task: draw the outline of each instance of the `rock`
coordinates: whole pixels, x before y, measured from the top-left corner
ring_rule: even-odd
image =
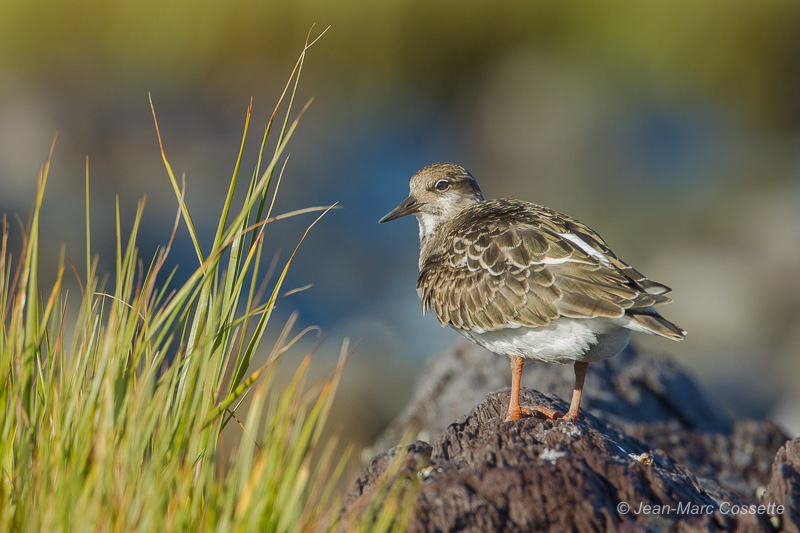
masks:
[[[616,357],[589,365],[581,409],[623,428],[632,427],[641,422],[652,424],[660,422],[673,429],[695,429],[705,431],[729,433],[733,424],[731,418],[704,393],[687,371],[665,355],[657,356],[638,352],[629,347]],[[442,434],[448,425],[481,401],[487,393],[510,385],[509,361],[461,338],[450,350],[433,359],[420,381],[408,405],[370,451],[381,451],[391,447],[411,431],[421,440],[431,440]],[[523,371],[522,386],[570,399],[575,376],[570,365],[527,363]]]
[[[393,481],[402,480],[415,480],[430,464],[432,448],[428,443],[419,441],[406,446],[396,446],[388,451],[378,455],[362,470],[353,487],[344,497],[341,515],[343,521],[341,525],[343,531],[352,531],[355,527],[347,527],[359,522],[362,517],[369,507],[379,500],[379,491]]]
[[[461,344],[433,363],[398,422],[383,436],[384,442],[412,426],[432,444],[420,441],[406,447],[398,446],[373,458],[345,499],[341,515],[344,530],[357,521],[387,483],[403,480],[406,493],[413,498],[409,531],[592,531],[625,530],[736,531],[769,530],[798,531],[800,520],[800,439],[791,440],[772,422],[733,421],[711,402],[685,371],[669,360],[628,351],[609,361],[591,365],[579,423],[528,418],[508,423],[502,421],[511,391],[504,387],[487,395],[481,390],[508,379],[507,361],[501,367],[492,359],[502,359],[470,345]],[[536,381],[536,387],[568,396],[572,386],[571,370],[556,365],[526,366],[526,387]],[[568,403],[554,396],[522,388],[521,403],[542,404],[565,412]],[[458,410],[476,404],[468,414],[458,416]]]
[[[786,508],[785,513],[772,521],[774,527],[783,531],[795,533],[800,531],[800,438],[795,438],[785,444],[776,455],[772,467],[772,476],[762,498],[762,502],[780,501]]]

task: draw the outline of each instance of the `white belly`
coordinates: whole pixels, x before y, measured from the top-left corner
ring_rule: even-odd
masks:
[[[560,318],[549,326],[532,328],[525,327],[509,328],[479,333],[462,330],[456,330],[473,342],[499,355],[518,356],[530,361],[553,363],[571,363],[575,361],[593,362],[607,359],[616,355],[624,349],[629,340],[631,331],[609,321],[601,319],[580,319]]]

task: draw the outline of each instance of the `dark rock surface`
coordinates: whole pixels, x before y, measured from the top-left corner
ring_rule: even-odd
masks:
[[[662,429],[695,429],[704,431],[729,433],[733,426],[732,419],[703,392],[688,373],[667,356],[639,353],[629,347],[616,357],[589,365],[580,411],[590,413],[625,429],[634,429],[642,422],[650,424],[661,422],[666,425]],[[395,422],[377,442],[371,451],[384,451],[399,442],[410,429],[417,432],[419,440],[431,440],[444,433],[446,427],[484,399],[489,392],[510,386],[509,358],[498,356],[462,338],[449,350],[433,360],[417,385],[410,402]],[[524,368],[521,386],[570,399],[575,375],[570,365],[527,363]]]
[[[341,517],[345,530],[362,512],[388,478],[420,481],[414,501],[409,531],[707,531],[797,531],[800,524],[800,439],[790,440],[774,423],[762,421],[733,421],[706,397],[688,374],[666,358],[637,354],[630,349],[610,361],[591,365],[579,423],[532,418],[506,423],[502,421],[510,397],[507,387],[487,394],[481,389],[508,379],[507,361],[476,347],[462,343],[432,363],[412,402],[382,440],[385,444],[412,427],[427,441],[394,448],[373,458],[345,499]],[[572,386],[571,369],[555,365],[526,365],[524,386],[568,396]],[[568,403],[554,396],[523,388],[521,401],[566,410]]]

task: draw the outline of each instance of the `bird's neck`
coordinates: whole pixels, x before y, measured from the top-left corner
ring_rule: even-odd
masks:
[[[441,220],[437,220],[429,215],[426,220],[421,216],[417,216],[420,229],[420,251],[419,264],[420,268],[430,256],[439,252],[443,248],[444,242],[444,237],[443,224]]]

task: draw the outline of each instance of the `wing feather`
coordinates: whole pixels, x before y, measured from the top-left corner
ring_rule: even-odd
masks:
[[[437,250],[422,261],[417,285],[426,310],[432,310],[442,325],[449,324],[459,329],[488,331],[517,326],[535,327],[545,326],[558,317],[583,318],[605,317],[620,318],[629,310],[637,310],[669,301],[667,286],[650,280],[614,255],[599,235],[578,221],[539,206],[518,201],[497,200],[480,203],[471,213],[469,208],[445,227]]]

